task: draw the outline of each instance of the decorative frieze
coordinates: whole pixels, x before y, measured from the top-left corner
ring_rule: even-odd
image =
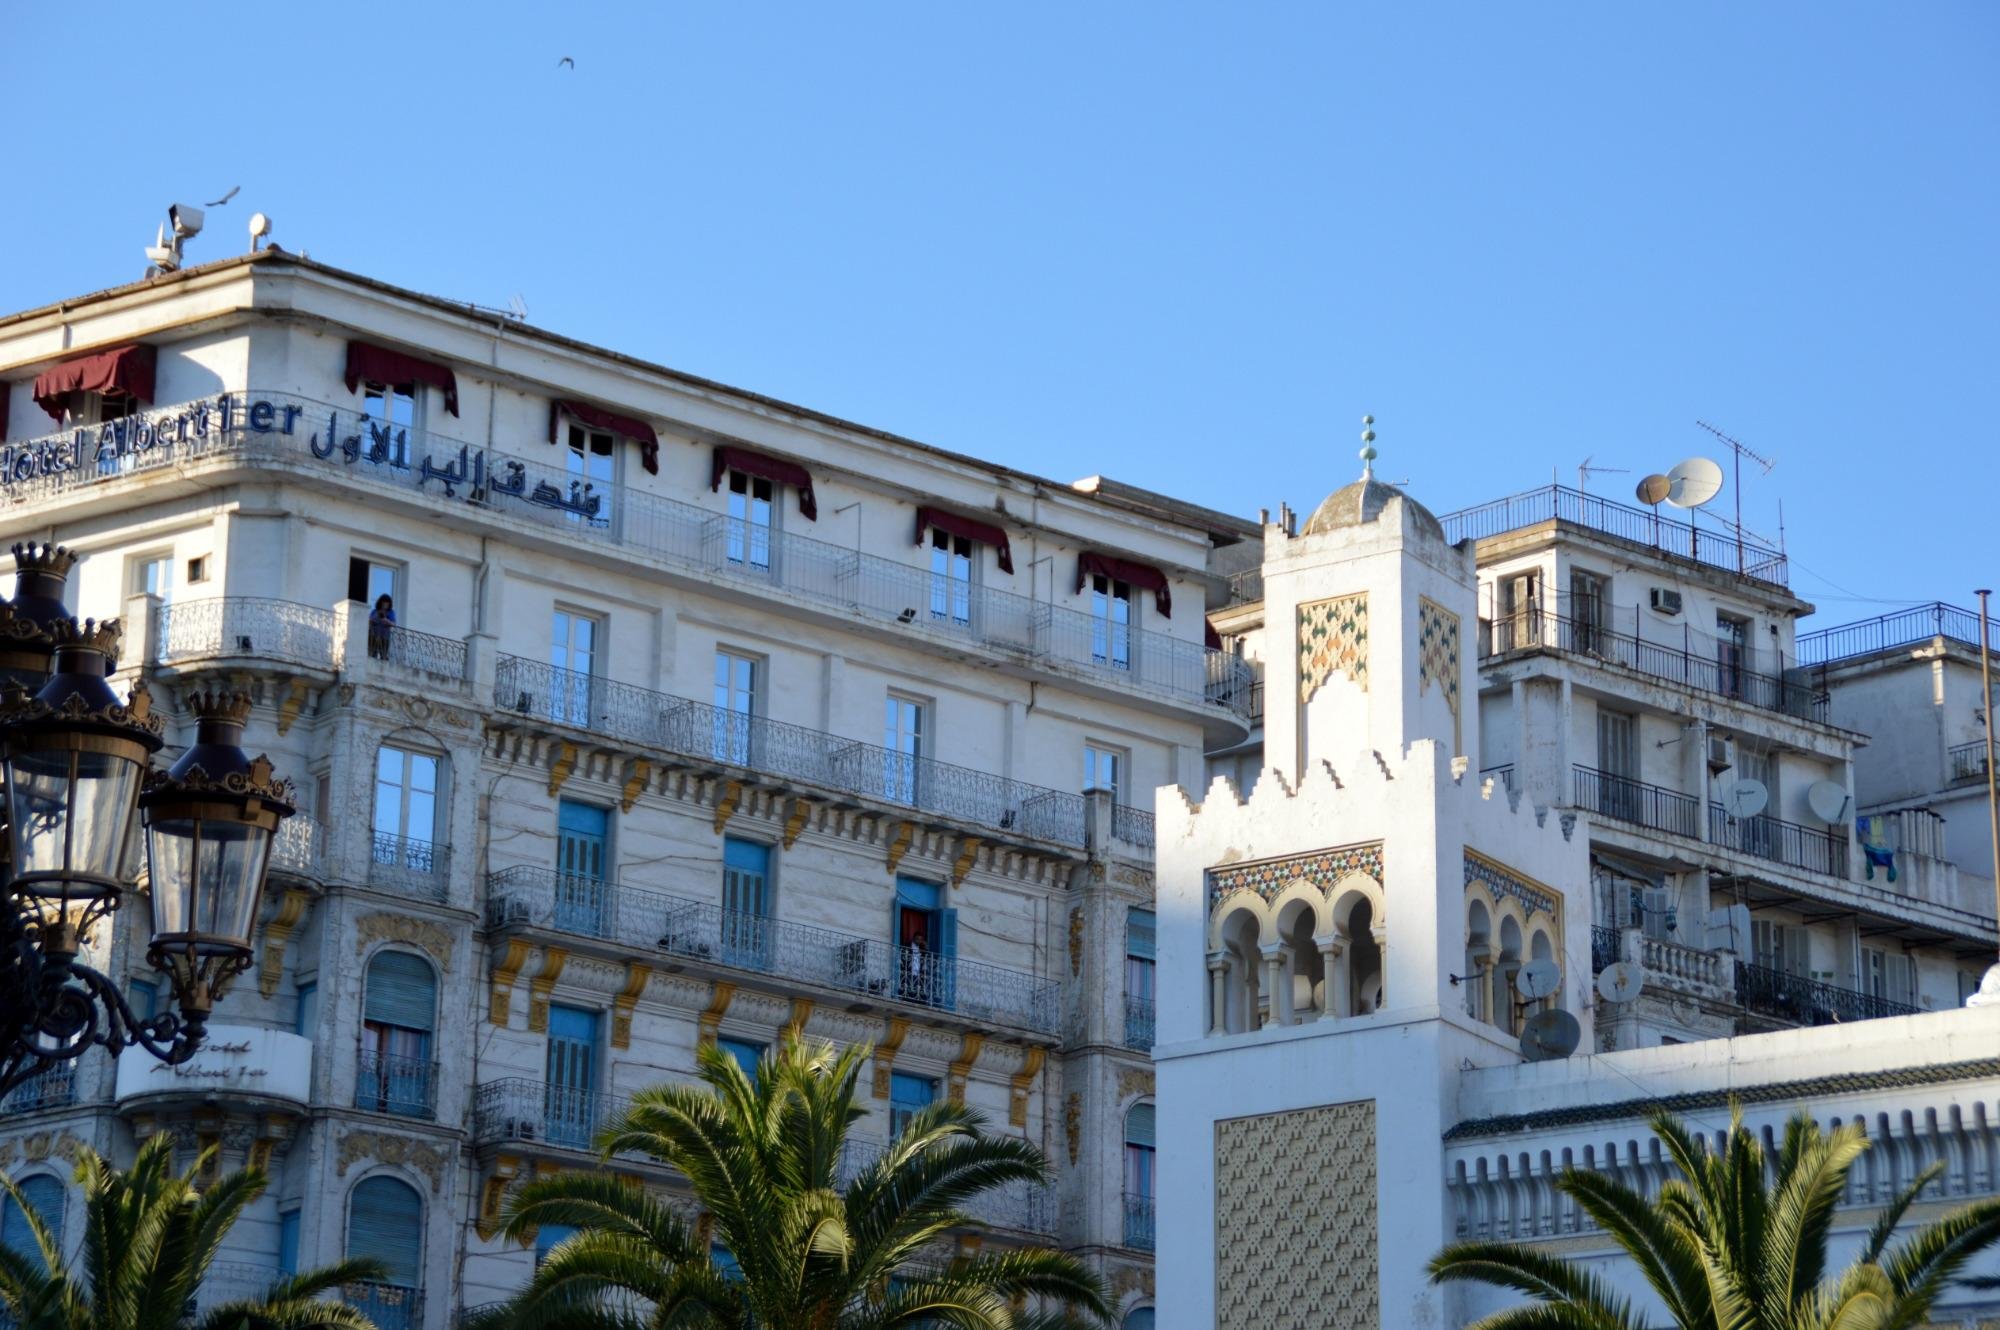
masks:
[[[1288,857],[1211,869],[1209,875],[1209,909],[1241,889],[1251,891],[1270,902],[1290,886],[1302,880],[1328,892],[1349,875],[1360,874],[1384,886],[1384,847],[1381,840]]]
[[[1521,902],[1530,913],[1543,912],[1560,922],[1560,893],[1467,848],[1464,853],[1464,882],[1468,887],[1478,883],[1497,899],[1511,897]]]
[[[364,954],[373,944],[393,941],[415,946],[427,953],[445,976],[451,974],[454,939],[451,931],[439,923],[407,915],[382,912],[359,915],[354,924],[356,955]]]
[[[369,1131],[348,1131],[340,1137],[336,1159],[336,1176],[345,1176],[354,1164],[370,1160],[399,1167],[407,1167],[425,1176],[430,1182],[433,1193],[440,1193],[451,1161],[446,1152],[430,1142],[388,1133]]]

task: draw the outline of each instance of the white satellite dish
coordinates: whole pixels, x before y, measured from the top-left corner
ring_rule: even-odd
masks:
[[[1720,799],[1730,817],[1741,820],[1755,817],[1767,809],[1769,798],[1768,791],[1762,782],[1749,778],[1742,778],[1731,783],[1720,794]]]
[[[1830,780],[1819,780],[1809,786],[1806,792],[1807,804],[1813,814],[1823,822],[1832,824],[1845,822],[1850,804],[1850,800],[1845,786]]]
[[[1674,507],[1690,509],[1705,505],[1720,493],[1723,485],[1723,471],[1717,463],[1706,458],[1692,457],[1678,463],[1666,473],[1670,487],[1665,502]]]
[[[1566,1057],[1575,1051],[1581,1036],[1580,1026],[1575,1017],[1565,1011],[1554,1009],[1537,1014],[1525,1024],[1519,1042],[1521,1052],[1530,1062]]]
[[[1596,988],[1599,995],[1605,1002],[1622,1004],[1634,1000],[1644,987],[1643,970],[1637,965],[1628,961],[1618,961],[1599,972],[1596,981]]]
[[[1535,959],[1522,966],[1516,973],[1515,985],[1522,998],[1529,1001],[1539,1000],[1552,994],[1560,987],[1561,971],[1552,960]]]

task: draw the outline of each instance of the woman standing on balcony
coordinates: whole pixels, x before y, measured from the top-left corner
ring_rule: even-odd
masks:
[[[392,599],[388,594],[378,595],[368,620],[368,652],[371,657],[387,660],[389,654],[389,646],[391,631],[396,622]]]

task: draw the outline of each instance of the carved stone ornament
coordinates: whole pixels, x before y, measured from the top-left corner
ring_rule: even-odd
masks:
[[[1155,1075],[1150,1069],[1136,1068],[1120,1068],[1118,1075],[1117,1087],[1120,1100],[1151,1095],[1155,1093]]]
[[[0,1166],[11,1165],[17,1156],[25,1163],[41,1163],[53,1158],[59,1158],[73,1164],[86,1144],[67,1130],[59,1132],[41,1131],[0,1142]]]
[[[1073,1166],[1079,1163],[1082,1105],[1080,1093],[1072,1092],[1067,1097],[1064,1112],[1064,1122],[1068,1161]]]
[[[434,1195],[441,1191],[449,1160],[442,1150],[427,1142],[379,1132],[354,1131],[344,1134],[340,1140],[336,1164],[336,1174],[343,1177],[355,1163],[372,1159],[381,1163],[412,1168],[425,1176],[430,1181]]]
[[[384,912],[375,912],[360,916],[355,923],[357,956],[374,943],[396,941],[419,947],[432,957],[444,974],[451,973],[454,941],[451,931],[436,922]]]

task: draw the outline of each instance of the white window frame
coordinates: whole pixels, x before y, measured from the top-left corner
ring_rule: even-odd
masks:
[[[1128,748],[1086,739],[1083,751],[1085,770],[1083,791],[1106,788],[1099,780],[1104,762],[1107,758],[1113,767],[1110,788],[1114,804],[1124,804],[1129,782],[1131,754]]]
[[[929,613],[932,621],[960,626],[970,625],[977,587],[981,584],[980,544],[968,537],[953,534],[934,526],[929,529],[928,547],[931,579]]]
[[[767,573],[772,567],[782,518],[784,486],[778,482],[731,469],[727,474],[726,490],[729,521],[725,531],[725,558],[734,566]]]
[[[565,415],[564,464],[568,477],[591,484],[593,496],[601,498],[597,515],[591,519],[575,512],[568,515],[570,522],[604,526],[610,523],[613,500],[619,484],[625,437],[615,432],[587,425]],[[603,467],[594,469],[593,461],[602,459]]]
[[[924,760],[933,756],[935,711],[931,699],[891,689],[885,695],[883,746],[890,754],[884,765],[884,796],[896,801],[916,805],[922,800]]]
[[[151,590],[147,585],[147,569],[157,565],[164,567],[166,584],[164,591],[153,592],[162,604],[170,603],[175,585],[176,563],[175,551],[169,547],[134,554],[128,557],[128,594],[146,594]]]
[[[374,797],[371,803],[371,830],[376,835],[392,835],[406,841],[435,845],[441,843],[438,833],[445,809],[446,759],[444,755],[428,749],[384,742],[377,747],[373,785]],[[412,793],[423,793],[415,788],[416,763],[427,760],[431,765],[432,787],[430,791],[431,812],[429,836],[412,835],[410,808]],[[382,793],[385,788],[395,788],[398,793],[395,827],[381,826]],[[397,754],[401,759],[397,780],[393,785],[383,780],[382,759],[387,754]]]
[[[1092,655],[1095,662],[1118,670],[1129,670],[1132,666],[1133,647],[1139,627],[1140,606],[1130,584],[1093,573],[1085,592],[1089,597],[1089,612],[1092,622]],[[1114,608],[1123,605],[1122,615]]]

